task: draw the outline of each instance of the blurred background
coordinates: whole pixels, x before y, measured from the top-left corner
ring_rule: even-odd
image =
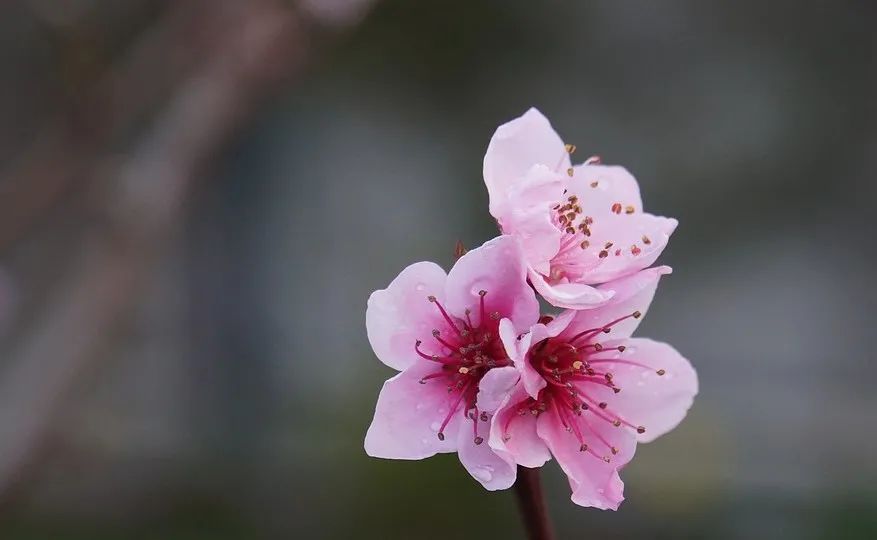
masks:
[[[673,433],[641,449],[624,473],[627,500],[617,514],[575,507],[557,465],[546,466],[543,478],[560,538],[877,538],[877,364],[873,347],[877,149],[877,4],[865,1],[783,2],[527,2],[363,0],[65,0],[25,0],[0,3],[0,539],[523,538],[512,492],[485,493],[449,454],[418,463],[368,459],[361,446],[381,382],[393,374],[370,351],[364,329],[365,298],[415,260],[451,265],[456,239],[473,248],[495,234],[481,177],[482,155],[496,126],[537,105],[579,153],[626,165],[639,179],[648,210],[678,218],[681,223],[661,261],[673,266],[638,334],[670,342],[691,359],[700,374],[701,392],[687,420]]]

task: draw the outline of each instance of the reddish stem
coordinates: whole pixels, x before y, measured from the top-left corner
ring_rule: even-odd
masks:
[[[547,509],[540,481],[539,468],[529,468],[518,466],[517,471],[517,480],[515,484],[515,491],[517,495],[520,510],[529,540],[554,540],[553,530],[548,516]]]

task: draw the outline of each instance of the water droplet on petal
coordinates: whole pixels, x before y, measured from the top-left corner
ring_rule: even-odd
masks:
[[[492,467],[478,467],[474,470],[473,474],[477,479],[483,482],[489,482],[493,479],[492,471]]]
[[[418,283],[415,288],[417,291],[421,291],[425,290],[426,287],[424,283]]]
[[[483,280],[479,280],[472,284],[470,288],[470,292],[473,296],[478,297],[480,296],[480,291],[484,290],[488,291],[488,296],[490,293],[490,288],[488,283]]]
[[[438,432],[441,427],[441,423],[437,421],[431,423],[430,427],[434,432]]]

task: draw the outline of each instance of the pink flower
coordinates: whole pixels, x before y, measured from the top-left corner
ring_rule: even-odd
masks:
[[[660,276],[670,272],[669,267],[655,267],[602,286],[599,290],[612,289],[616,293],[610,302],[591,310],[565,311],[553,320],[544,319],[523,336],[516,336],[514,327],[504,322],[499,329],[503,340],[521,374],[521,384],[508,395],[493,417],[489,445],[499,454],[527,467],[540,467],[553,455],[569,479],[575,504],[615,510],[623,499],[623,484],[617,472],[633,457],[637,442],[648,442],[674,428],[684,417],[698,391],[697,376],[690,363],[669,345],[647,339],[630,337],[653,298]]]
[[[369,298],[366,319],[369,340],[378,358],[387,365],[402,372],[385,382],[379,396],[373,421],[365,437],[365,449],[369,456],[396,459],[421,459],[443,452],[457,452],[464,467],[489,490],[506,489],[514,483],[516,471],[514,463],[508,455],[498,456],[486,443],[492,414],[520,378],[499,336],[500,320],[508,331],[524,331],[539,320],[539,305],[534,293],[526,282],[526,271],[517,242],[509,236],[496,238],[462,256],[447,275],[435,263],[421,262],[409,266],[385,289],[374,292]]]
[[[599,165],[599,158],[590,158],[584,164],[572,166],[569,158],[575,146],[564,144],[545,117],[537,109],[530,109],[522,116],[499,127],[491,140],[484,159],[483,175],[489,192],[491,214],[496,218],[503,233],[516,236],[522,245],[530,280],[538,292],[554,305],[574,309],[592,307],[608,300],[613,294],[611,289],[598,289],[591,286],[621,277],[650,266],[661,253],[677,224],[675,219],[656,216],[644,212],[637,182],[624,167]]]

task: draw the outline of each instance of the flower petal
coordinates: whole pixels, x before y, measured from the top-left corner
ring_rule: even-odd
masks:
[[[605,208],[608,212],[612,203],[619,202],[624,206],[631,205],[638,212],[644,211],[641,199],[638,183],[631,173],[624,167],[616,165],[586,164],[573,166],[573,175],[570,181],[570,191],[579,195],[583,209]],[[609,202],[610,206],[604,206],[604,202]],[[596,186],[591,185],[596,182]]]
[[[482,438],[479,444],[474,443],[475,432],[470,419],[461,423],[458,444],[458,453],[461,462],[470,474],[488,490],[506,489],[514,483],[516,476],[515,462],[509,454],[497,454],[489,445],[490,430],[492,423],[484,421],[479,413],[479,418],[475,420],[478,426],[478,436]],[[513,366],[490,369],[481,380],[477,397],[477,408],[480,413],[491,415],[503,404],[507,402],[519,379],[519,374]]]
[[[523,255],[529,266],[541,273],[548,274],[550,270],[550,261],[558,252],[562,233],[552,221],[553,208],[563,196],[564,183],[560,175],[543,165],[535,165],[527,173],[521,181],[508,189],[506,210],[502,215],[497,217],[502,232],[516,237],[521,245]]]
[[[606,455],[612,461],[608,463],[587,451],[581,451],[579,442],[574,433],[566,430],[553,411],[549,410],[539,416],[537,423],[537,433],[547,445],[563,470],[567,474],[573,493],[571,498],[574,503],[582,506],[616,510],[623,500],[623,485],[616,471],[632,458],[635,450],[636,440],[629,431],[615,427],[586,412],[579,419],[579,425],[585,428],[582,432],[586,442],[599,456]],[[610,445],[616,448],[617,454],[611,454]],[[610,444],[603,443],[600,437]]]
[[[668,344],[642,338],[633,338],[622,341],[627,348],[623,353],[614,353],[615,357],[623,361],[630,361],[645,365],[648,369],[629,364],[605,362],[599,366],[611,369],[615,383],[623,391],[608,398],[612,411],[634,424],[644,426],[645,432],[636,436],[639,442],[650,442],[676,427],[686,415],[698,391],[698,379],[694,368],[681,354]],[[606,343],[610,348],[615,343]],[[664,374],[659,376],[658,369]]]
[[[522,415],[518,414],[518,406],[530,400],[527,393],[520,384],[513,391],[491,420],[489,444],[498,454],[508,456],[519,465],[532,468],[540,467],[552,458],[548,448],[536,432],[536,417],[529,413]]]
[[[367,454],[373,457],[393,459],[422,459],[438,453],[454,452],[457,446],[456,434],[464,418],[462,410],[457,412],[443,431],[449,434],[444,441],[439,440],[437,433],[448,412],[449,398],[445,385],[436,381],[420,384],[420,380],[426,375],[440,371],[439,365],[422,359],[413,365],[385,382],[378,398],[374,417],[365,438],[365,449]]]
[[[435,328],[444,328],[445,324],[435,305],[427,300],[428,295],[436,296],[440,301],[444,298],[445,284],[447,277],[443,269],[431,262],[418,262],[407,267],[394,279],[386,289],[373,292],[369,298],[366,316],[366,324],[369,341],[375,353],[382,362],[392,368],[402,370],[413,364],[418,357],[414,349],[415,342],[419,339],[430,345],[434,344],[430,332]]]
[[[489,436],[489,424],[478,419],[479,428],[483,429],[483,435],[480,430],[478,435],[484,438],[480,444],[475,444],[472,421],[461,422],[459,427],[458,454],[461,463],[467,471],[489,491],[506,489],[515,483],[516,475],[516,466],[510,456],[496,453],[489,445],[487,441]]]
[[[589,226],[589,247],[578,252],[578,259],[583,267],[592,268],[578,281],[590,284],[601,283],[618,278],[649,266],[656,260],[666,246],[670,236],[678,224],[675,219],[652,215],[643,211],[636,180],[622,167],[614,166],[587,165],[576,168],[574,178],[570,181],[569,190],[579,196],[583,214],[590,217],[592,221]]]
[[[666,266],[660,266],[641,271],[629,276],[602,285],[598,289],[604,292],[614,291],[614,296],[602,306],[587,310],[579,310],[572,321],[563,332],[563,336],[570,336],[588,329],[599,328],[613,321],[640,311],[639,318],[630,317],[612,326],[609,336],[613,339],[627,337],[631,335],[647,312],[653,298],[661,276],[671,273],[672,269]]]
[[[477,404],[479,411],[485,412],[492,415],[508,397],[520,379],[520,375],[515,367],[511,366],[506,366],[497,368],[491,369],[484,375],[479,383],[479,387],[477,397]]]
[[[500,336],[503,341],[507,353],[514,363],[521,375],[521,381],[526,391],[531,397],[536,398],[540,392],[547,384],[542,376],[531,364],[527,354],[533,346],[535,346],[545,339],[560,335],[574,318],[576,312],[569,310],[560,314],[547,324],[538,323],[532,326],[529,332],[522,334],[519,340],[517,334],[511,330],[511,323],[505,320],[500,322]]]
[[[543,275],[531,270],[529,274],[530,280],[536,290],[553,306],[570,309],[589,309],[606,303],[614,293],[610,290],[605,290],[582,283],[563,283],[549,284]]]
[[[490,142],[484,158],[483,173],[490,199],[490,213],[499,220],[507,203],[507,191],[535,165],[541,164],[555,171],[565,171],[570,165],[569,156],[564,147],[563,142],[551,126],[550,122],[536,108],[531,108],[520,117],[498,127]]]
[[[526,269],[519,244],[511,236],[499,236],[462,256],[450,271],[446,284],[446,296],[448,309],[457,316],[463,317],[467,308],[472,310],[471,317],[476,326],[480,324],[480,291],[487,291],[484,300],[486,313],[498,312],[501,316],[509,318],[517,329],[526,329],[536,322],[539,316],[539,305],[534,293],[526,281]]]

